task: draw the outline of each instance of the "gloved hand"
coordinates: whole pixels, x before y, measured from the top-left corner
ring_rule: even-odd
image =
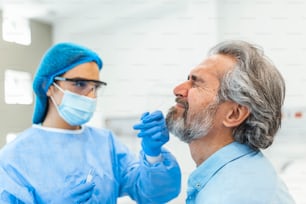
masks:
[[[141,123],[135,125],[132,127],[136,130],[140,130],[139,134],[138,132],[138,137],[142,138],[142,148],[145,154],[149,156],[158,156],[161,152],[161,148],[165,143],[169,141],[169,133],[167,128],[166,125],[164,117],[161,111],[156,111],[152,113],[151,114],[147,112],[142,115],[141,119]]]
[[[16,197],[5,190],[3,191],[2,192],[0,196],[0,201],[4,201],[4,203],[14,203],[18,204],[19,203],[23,203],[23,202],[16,198]]]
[[[92,195],[95,184],[92,182],[83,182],[79,184],[71,189],[64,189],[60,192],[58,196],[51,201],[52,204],[65,204],[63,203],[79,204],[84,203],[90,199]]]

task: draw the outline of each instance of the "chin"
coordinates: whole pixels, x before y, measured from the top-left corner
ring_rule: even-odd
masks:
[[[170,108],[168,112],[167,117],[170,117],[174,120],[179,119],[177,118],[183,117],[185,109],[179,108],[176,106],[174,106]]]

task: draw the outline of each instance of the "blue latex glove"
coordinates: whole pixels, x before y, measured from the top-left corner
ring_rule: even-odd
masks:
[[[92,182],[83,182],[71,189],[64,189],[60,192],[58,196],[51,201],[52,204],[62,204],[66,203],[77,204],[85,203],[86,202],[91,198],[95,184]]]
[[[169,133],[167,128],[166,125],[164,117],[161,111],[156,111],[152,113],[151,114],[147,112],[142,115],[141,119],[141,123],[134,125],[133,129],[141,131],[138,133],[138,137],[142,138],[142,148],[145,154],[149,156],[157,156],[161,153],[161,149],[164,144],[169,141]]]

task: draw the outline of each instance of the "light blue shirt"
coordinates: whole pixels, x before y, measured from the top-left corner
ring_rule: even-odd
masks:
[[[179,194],[181,178],[180,169],[174,157],[168,152],[163,149],[162,156],[162,160],[154,164],[148,163],[142,153],[139,160],[128,150],[126,146],[119,142],[111,131],[84,126],[81,130],[71,131],[33,126],[22,133],[13,141],[0,150],[0,203],[17,203],[32,204],[49,203],[54,197],[58,196],[60,191],[64,188],[68,188],[73,187],[85,180],[89,172],[94,168],[94,174],[92,178],[95,186],[90,203],[115,204],[120,196],[128,195],[138,203],[143,203],[147,204],[152,203],[164,203],[175,197]]]
[[[189,177],[188,182],[187,196],[186,203],[189,204],[291,204],[295,203],[284,184],[277,175],[272,165],[262,153],[262,152],[253,150],[246,145],[234,142],[217,151],[193,171]]]

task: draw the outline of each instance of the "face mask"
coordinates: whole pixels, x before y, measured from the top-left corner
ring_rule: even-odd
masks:
[[[56,87],[65,94],[64,95],[62,99],[62,100],[60,105],[57,105],[53,97],[51,96],[52,101],[56,107],[59,114],[67,123],[73,126],[81,125],[84,124],[90,120],[96,108],[96,99],[80,95],[70,92],[71,91],[61,89],[58,85],[54,83],[55,87]]]

